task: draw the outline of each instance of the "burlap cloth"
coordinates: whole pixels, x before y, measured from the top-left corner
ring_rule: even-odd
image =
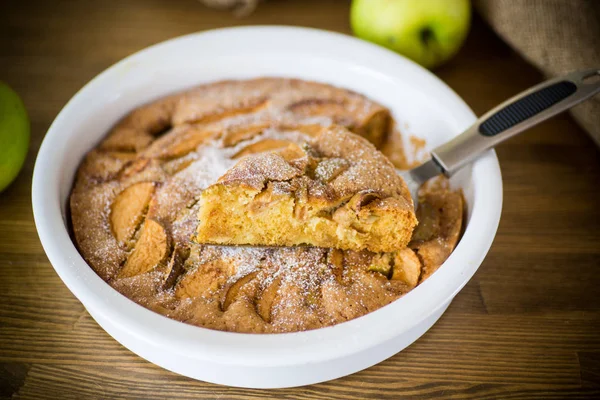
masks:
[[[548,77],[552,77],[585,68],[600,68],[600,0],[474,0],[476,10],[503,39],[527,60],[539,69]],[[600,94],[571,110],[573,117],[590,134],[600,147]]]

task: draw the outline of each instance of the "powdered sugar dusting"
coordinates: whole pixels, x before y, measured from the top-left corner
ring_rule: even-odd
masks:
[[[193,171],[193,183],[196,188],[204,189],[217,181],[222,176],[226,173],[226,171],[234,165],[236,161],[227,156],[226,153],[213,142],[205,146],[201,147],[198,151],[198,160],[193,163],[190,167]]]
[[[129,161],[113,171],[106,172],[106,163],[94,162],[80,169],[71,204],[76,239],[83,255],[98,273],[118,290],[146,307],[175,319],[210,328],[244,332],[286,332],[318,328],[358,317],[398,298],[406,291],[377,273],[367,271],[372,253],[363,254],[354,262],[344,261],[342,266],[331,265],[329,258],[332,250],[313,247],[262,247],[201,245],[190,241],[196,229],[200,197],[203,190],[215,183],[244,158],[235,156],[249,146],[271,140],[279,144],[312,142],[320,127],[331,127],[336,124],[362,129],[373,114],[388,110],[361,95],[328,85],[291,79],[268,78],[246,81],[228,81],[207,85],[141,108],[111,133],[111,143],[115,148],[100,148],[94,156],[106,157],[127,155],[126,160],[149,161],[129,176],[121,174]],[[374,148],[354,139],[346,141],[329,134],[323,136],[318,163],[313,171],[297,159],[290,163],[282,157],[266,157],[261,169],[276,177],[285,178],[284,171],[304,174],[301,179],[314,180],[308,188],[310,195],[324,198],[365,187],[376,187],[391,195],[399,180],[393,168],[380,168],[376,174],[364,173],[380,165],[381,160],[374,156]],[[118,192],[138,181],[154,182],[156,188],[145,217],[160,222],[169,236],[169,255],[151,271],[129,278],[114,278],[136,244],[137,236],[126,244],[115,241],[109,221],[112,202]],[[220,303],[231,285],[248,276],[248,282],[226,311]],[[196,288],[198,295],[192,298],[182,297],[178,291],[182,278],[191,278],[188,294]],[[150,141],[157,147],[172,146],[172,152],[143,153]],[[291,183],[282,180],[275,189],[284,194]],[[209,141],[198,140],[199,133],[216,132]],[[268,318],[258,312],[259,303],[267,308]],[[155,141],[165,124],[172,128]],[[193,282],[193,271],[202,271],[199,281]],[[265,306],[262,302],[269,293],[274,297]],[[228,133],[233,139],[226,145],[224,139]],[[164,276],[174,270],[174,276]]]

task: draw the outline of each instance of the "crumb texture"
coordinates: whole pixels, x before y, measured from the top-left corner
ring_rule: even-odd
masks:
[[[396,172],[394,167],[371,143],[340,126],[324,128],[301,146],[292,142],[279,150],[248,154],[215,183],[202,192],[199,203],[197,243],[288,246],[303,245],[350,250],[367,250],[375,252],[389,252],[401,250],[408,244],[416,221],[413,204],[404,182]]]
[[[441,183],[423,191],[416,215],[404,183],[395,173],[393,165],[376,149],[384,148],[394,126],[388,109],[354,92],[319,83],[277,78],[263,78],[245,81],[225,81],[204,85],[139,107],[117,123],[100,144],[86,155],[78,170],[70,199],[71,219],[75,241],[83,257],[103,280],[138,304],[176,320],[207,328],[237,332],[276,333],[315,329],[356,318],[392,302],[408,292],[438,268],[457,244],[462,222],[462,197]],[[263,235],[266,241],[276,230],[290,232],[287,245],[303,243],[308,245],[285,247],[233,245],[225,225],[239,216],[239,243],[253,239],[242,235]],[[299,222],[293,226],[264,223],[277,218]],[[212,237],[213,244],[197,244],[200,231]],[[198,216],[209,224],[199,228]]]

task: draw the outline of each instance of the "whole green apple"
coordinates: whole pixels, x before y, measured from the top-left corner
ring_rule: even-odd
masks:
[[[29,146],[30,128],[28,117],[23,103],[18,95],[8,86],[0,81],[0,192],[6,188],[14,179],[18,174],[25,160]]]
[[[433,68],[448,60],[459,50],[469,30],[471,13],[470,0],[353,0],[351,7],[350,20],[353,31],[358,37],[378,44],[393,50],[409,58],[427,68]]]

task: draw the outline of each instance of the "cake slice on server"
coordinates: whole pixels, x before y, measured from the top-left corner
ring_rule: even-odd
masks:
[[[259,153],[248,152],[214,184],[203,190],[199,202],[199,221],[196,238],[198,243],[282,246],[306,245],[351,250],[368,250],[374,252],[393,252],[405,248],[417,223],[412,200],[404,182],[388,159],[366,140],[335,124],[319,131],[303,144],[290,143],[286,146],[270,151],[258,148]]]

